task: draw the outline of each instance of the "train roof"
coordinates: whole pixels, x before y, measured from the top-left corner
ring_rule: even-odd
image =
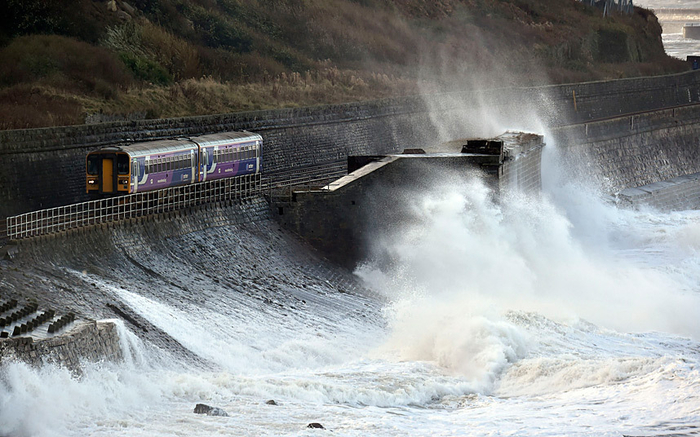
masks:
[[[109,146],[101,148],[96,152],[125,152],[132,156],[142,156],[175,152],[180,151],[184,151],[197,150],[197,145],[188,139],[174,139],[150,141],[121,145]]]
[[[262,141],[262,137],[258,134],[253,133],[246,131],[237,131],[233,132],[225,132],[200,136],[191,139],[201,145],[207,144],[205,145],[215,145],[223,143],[257,141]]]
[[[225,132],[194,137],[192,139],[186,138],[146,141],[121,145],[116,145],[104,147],[98,150],[102,152],[125,152],[132,156],[143,156],[183,151],[198,150],[197,144],[204,146],[235,143],[240,143],[254,141],[262,141],[262,137],[258,134],[245,131],[239,131],[237,132]]]
[[[197,145],[188,139],[180,138],[182,139],[156,140],[158,141],[140,142],[122,146],[123,151],[136,156],[159,154],[171,152],[197,150]]]

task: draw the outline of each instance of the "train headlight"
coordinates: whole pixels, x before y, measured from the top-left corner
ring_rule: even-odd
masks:
[[[88,180],[88,184],[93,185],[97,183],[96,180]]]

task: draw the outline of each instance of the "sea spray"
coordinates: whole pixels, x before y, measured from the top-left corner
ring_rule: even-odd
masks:
[[[53,364],[45,364],[37,368],[21,362],[5,361],[0,371],[0,435],[21,436],[59,436],[85,434],[95,420],[108,421],[143,409],[160,402],[161,392],[151,371],[130,354],[143,357],[144,350],[139,351],[141,345],[131,334],[119,328],[119,333],[127,338],[127,349],[122,351],[125,357],[132,356],[126,362],[114,363],[110,362],[82,363],[82,373],[79,377],[66,368]]]
[[[609,245],[617,220],[630,220],[629,212],[615,210],[614,206],[595,201],[590,210],[580,206],[560,208],[545,197],[513,193],[495,201],[478,177],[450,184],[440,183],[427,192],[401,197],[414,200],[403,209],[414,217],[388,235],[376,236],[375,258],[358,269],[357,274],[388,296],[393,303],[387,311],[391,335],[384,348],[404,360],[422,360],[434,362],[448,370],[472,378],[486,392],[509,365],[529,355],[532,335],[502,317],[511,310],[533,312],[562,323],[573,323],[584,318],[602,327],[623,332],[657,330],[697,335],[700,331],[694,315],[700,310],[700,294],[679,292],[679,282],[664,272],[639,266],[623,258]],[[594,215],[602,211],[604,219],[597,218],[592,229],[577,229],[565,214],[573,211],[580,215],[577,220],[586,220],[585,210]],[[569,202],[591,202],[594,198],[585,196]]]

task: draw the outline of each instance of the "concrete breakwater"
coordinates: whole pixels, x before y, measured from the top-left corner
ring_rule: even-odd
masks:
[[[393,228],[399,228],[410,214],[405,208],[408,198],[417,196],[439,183],[454,180],[464,181],[471,177],[479,177],[490,187],[494,196],[511,191],[537,193],[541,192],[541,157],[544,144],[540,135],[509,132],[493,139],[455,141],[441,147],[433,153],[427,153],[423,150],[407,150],[402,154],[368,157],[370,162],[365,164],[365,157],[358,158],[359,169],[321,189],[295,190],[291,196],[272,196],[270,200],[275,219],[284,227],[293,231],[337,264],[352,270],[371,252],[373,238],[369,234],[383,234]]]
[[[523,120],[550,127],[567,125],[601,118],[700,102],[700,72],[691,72],[678,75],[544,87],[460,92],[422,98],[414,97],[365,103],[158,120],[148,120],[53,128],[0,132],[0,219],[25,212],[88,200],[84,188],[84,159],[88,150],[104,144],[244,129],[262,133],[265,143],[264,170],[271,172],[344,159],[348,155],[396,153],[405,148],[429,145],[442,141],[470,136],[493,136],[511,128],[521,128]],[[487,125],[500,125],[494,129],[485,132]]]

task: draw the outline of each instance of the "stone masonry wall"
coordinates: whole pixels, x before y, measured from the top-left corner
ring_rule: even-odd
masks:
[[[117,361],[123,359],[119,337],[115,324],[110,322],[87,322],[64,334],[44,339],[35,340],[30,337],[12,338],[0,341],[0,364],[14,359],[23,361],[36,366],[46,363],[56,363],[76,372],[80,371],[81,360],[89,360],[95,362],[102,360]]]
[[[666,180],[700,171],[700,106],[688,106],[681,108],[671,109],[555,129],[551,138],[546,139],[548,146],[555,149],[572,180],[589,180],[606,193],[616,193],[626,188],[636,187]]]
[[[10,215],[87,200],[84,190],[84,158],[88,151],[107,144],[243,129],[259,132],[264,138],[264,169],[269,172],[343,159],[349,154],[383,154],[437,142],[443,130],[454,139],[470,133],[470,123],[479,123],[486,107],[501,120],[517,120],[523,117],[528,108],[537,108],[538,116],[549,126],[559,126],[574,122],[691,103],[700,102],[700,71],[677,75],[558,86],[462,92],[433,96],[426,100],[415,98],[395,99],[364,103],[158,120],[129,121],[77,126],[0,132],[0,221]]]
[[[500,192],[507,192],[513,190],[528,193],[537,193],[541,191],[542,187],[541,169],[542,153],[544,145],[542,138],[539,136],[524,144],[523,151],[514,158],[503,163],[499,180],[499,186]]]

